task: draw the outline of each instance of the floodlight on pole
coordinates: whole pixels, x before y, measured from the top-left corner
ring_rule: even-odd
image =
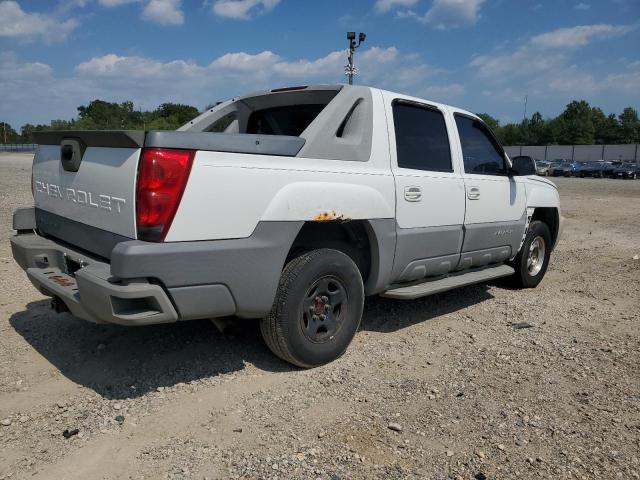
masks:
[[[358,41],[356,42],[356,32],[347,32],[347,38],[349,43],[348,54],[348,63],[345,67],[345,73],[348,77],[349,81],[349,85],[353,85],[353,76],[357,74],[358,70],[354,64],[354,58],[355,50],[364,42],[366,38],[366,33],[360,32],[358,36]]]

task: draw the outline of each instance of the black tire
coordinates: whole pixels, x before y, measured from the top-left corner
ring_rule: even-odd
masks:
[[[283,270],[272,310],[260,323],[263,338],[273,353],[282,359],[299,367],[310,368],[328,363],[340,357],[346,350],[358,329],[362,316],[364,301],[364,291],[362,278],[357,266],[349,256],[337,250],[323,248],[304,253],[290,261]]]
[[[540,283],[544,276],[548,267],[552,244],[551,234],[547,225],[543,222],[535,220],[531,222],[523,244],[518,254],[510,264],[515,270],[515,274],[510,279],[513,285],[520,288],[534,288]],[[532,243],[542,238],[544,249],[543,255],[535,257],[540,259],[539,269],[529,269],[529,255],[532,249]]]

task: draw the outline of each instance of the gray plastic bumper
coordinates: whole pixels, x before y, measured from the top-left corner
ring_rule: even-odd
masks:
[[[13,236],[11,242],[13,255],[18,264],[26,271],[29,279],[39,291],[45,295],[56,297],[63,301],[73,316],[97,323],[112,323],[126,325],[142,325],[174,322],[178,320],[179,316],[168,296],[161,286],[149,283],[146,279],[126,280],[117,279],[110,274],[110,265],[87,256],[35,234],[31,233]]]
[[[105,260],[59,240],[46,238],[36,233],[37,219],[32,208],[18,210],[14,215],[14,226],[19,233],[11,239],[13,256],[39,290],[46,295],[60,298],[74,315],[94,322],[140,325],[235,315],[247,318],[259,318],[268,313],[272,306],[279,279],[289,248],[304,222],[260,222],[250,237],[239,239],[186,242],[152,243],[134,240],[120,241],[109,253],[110,260]],[[76,237],[82,236],[83,229],[76,231]]]

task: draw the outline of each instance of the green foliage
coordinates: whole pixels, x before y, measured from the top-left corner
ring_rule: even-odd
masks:
[[[611,114],[607,116],[600,108],[592,107],[584,100],[570,102],[561,114],[554,118],[544,119],[538,111],[521,122],[501,125],[497,119],[486,113],[477,114],[494,132],[503,145],[596,144],[640,143],[640,122],[637,111],[631,107],[626,107],[620,115]],[[9,124],[0,122],[0,143],[4,143],[6,134],[6,143],[33,143],[33,133],[38,131],[55,130],[115,130],[126,129],[149,130],[174,130],[196,117],[199,113],[196,107],[182,104],[163,103],[154,110],[148,111],[137,110],[131,101],[116,103],[97,99],[78,107],[78,118],[69,120],[52,120],[49,125],[38,125],[26,124],[21,127],[19,135]]]
[[[581,100],[569,103],[561,114],[554,118],[544,119],[539,112],[534,113],[531,118],[526,118],[518,124],[512,123],[502,126],[492,117],[486,114],[478,114],[492,129],[503,145],[550,145],[557,144],[562,145],[585,144],[615,144],[640,143],[640,122],[637,111],[629,106],[619,115],[611,114],[606,116],[600,108],[590,106],[588,102]]]
[[[5,144],[20,143],[20,138],[16,131],[9,124],[5,122],[0,122],[0,143]]]
[[[97,99],[86,105],[78,106],[78,118],[69,120],[58,119],[51,121],[49,125],[41,125],[26,124],[21,127],[19,135],[10,125],[0,122],[0,143],[4,143],[4,133],[3,126],[6,126],[7,143],[34,143],[33,134],[38,131],[61,130],[120,130],[124,129],[145,130],[174,130],[196,117],[199,113],[198,109],[189,105],[168,103],[164,103],[152,111],[143,111],[135,109],[133,102],[129,101],[120,103],[108,102]]]
[[[478,113],[477,115],[487,124],[491,130],[496,131],[500,126],[499,120],[486,113]]]

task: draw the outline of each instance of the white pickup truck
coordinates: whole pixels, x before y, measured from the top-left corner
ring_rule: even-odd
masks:
[[[300,367],[312,367],[331,361],[344,353],[358,328],[367,294],[410,300],[465,285],[510,276],[519,287],[534,287],[542,280],[561,229],[559,195],[553,183],[535,176],[535,165],[524,157],[513,165],[489,129],[472,113],[439,103],[363,86],[327,85],[277,89],[235,98],[207,111],[177,131],[41,132],[33,165],[34,207],[16,210],[13,221],[17,234],[11,238],[13,256],[39,291],[53,298],[52,307],[93,322],[140,325],[219,317],[260,318],[264,341],[277,356]]]

